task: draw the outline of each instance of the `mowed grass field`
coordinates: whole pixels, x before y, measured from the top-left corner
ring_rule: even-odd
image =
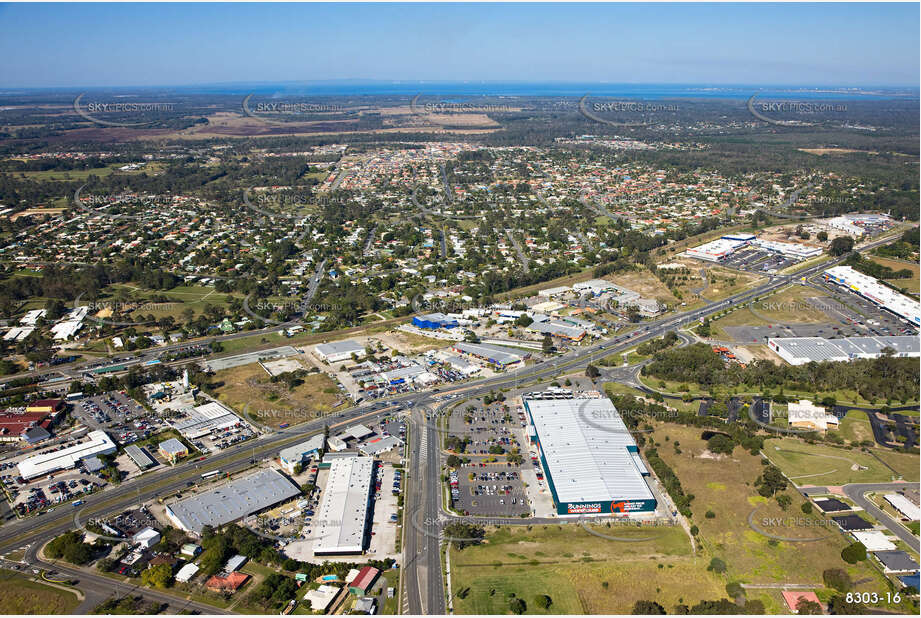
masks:
[[[138,170],[126,171],[118,170],[125,163],[116,163],[105,167],[80,170],[58,170],[10,172],[5,173],[14,178],[23,178],[42,181],[79,180],[85,180],[92,175],[103,178],[113,174],[130,176],[145,173],[149,175],[155,175],[163,171],[163,165],[159,163],[149,163]]]
[[[844,418],[840,420],[838,432],[841,437],[846,440],[852,442],[860,442],[866,440],[874,440],[872,429],[866,412],[858,410],[850,410]]]
[[[214,390],[218,398],[239,413],[245,412],[255,421],[263,425],[275,427],[284,423],[295,425],[332,411],[334,404],[344,398],[335,383],[327,375],[320,373],[310,374],[303,378],[303,383],[289,391],[284,382],[272,383],[269,376],[257,362],[215,372],[213,382],[223,383]]]
[[[692,523],[699,527],[702,549],[699,553],[706,565],[713,556],[726,561],[728,571],[721,579],[723,585],[732,581],[753,584],[799,583],[817,585],[822,596],[822,570],[838,567],[847,570],[855,581],[864,580],[855,590],[868,591],[887,589],[882,576],[865,562],[850,566],[841,559],[840,552],[848,543],[839,532],[821,524],[821,514],[804,515],[800,508],[805,499],[791,487],[785,492],[793,501],[785,512],[775,500],[760,497],[753,484],[763,469],[762,458],[736,447],[731,457],[716,459],[705,456],[706,444],[701,438],[701,429],[657,422],[652,435],[660,455],[678,476],[685,493],[694,495]],[[780,596],[770,591],[748,590],[747,599],[764,601],[767,613],[788,613]],[[775,541],[757,530],[785,538],[800,539],[804,541]],[[706,511],[712,511],[713,518],[705,518]],[[804,518],[813,521],[810,525],[803,524]]]
[[[832,321],[820,308],[813,306],[814,302],[807,300],[816,297],[831,303],[832,299],[811,288],[800,286],[792,286],[776,294],[765,297],[754,303],[753,308],[746,305],[711,323],[721,337],[730,338],[724,327],[730,326],[764,326],[781,323],[826,323]]]
[[[909,481],[919,481],[919,456],[875,448],[867,452],[818,444],[809,444],[795,437],[772,438],[765,442],[764,452],[773,463],[798,484],[809,485],[840,485],[850,483],[890,482],[900,476]]]
[[[77,595],[58,588],[39,583],[10,570],[0,569],[0,613],[7,615],[28,614],[72,614],[79,604]]]
[[[707,571],[705,560],[692,555],[688,535],[679,527],[652,527],[593,526],[592,530],[611,539],[592,534],[577,524],[556,525],[514,526],[488,529],[486,542],[482,545],[451,551],[451,573],[455,612],[461,614],[508,614],[511,593],[527,602],[527,613],[546,614],[590,613],[595,614],[629,613],[637,600],[656,599],[668,607],[683,602],[719,597],[724,593],[720,578]],[[552,604],[546,611],[537,607],[533,599],[544,593],[552,598]]]

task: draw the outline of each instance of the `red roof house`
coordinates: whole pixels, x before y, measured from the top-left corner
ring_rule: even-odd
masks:
[[[208,579],[206,583],[206,587],[214,591],[221,592],[228,591],[232,592],[238,590],[248,580],[250,576],[239,571],[235,571],[224,577],[216,575]]]
[[[783,590],[782,595],[789,608],[793,613],[797,613],[796,607],[801,600],[811,601],[817,603],[825,611],[825,606],[822,605],[814,591],[805,590]]]

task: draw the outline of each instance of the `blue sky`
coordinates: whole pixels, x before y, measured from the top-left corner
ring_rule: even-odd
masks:
[[[839,86],[919,86],[919,4],[869,4],[579,4],[339,4],[2,4],[0,13],[0,87],[56,87],[131,86],[348,79],[459,81],[468,80],[544,82],[551,81],[637,83],[830,85]]]

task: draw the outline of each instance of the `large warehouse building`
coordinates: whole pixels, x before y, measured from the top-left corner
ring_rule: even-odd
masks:
[[[419,328],[432,330],[441,328],[448,329],[454,328],[458,326],[458,321],[453,317],[440,313],[432,313],[421,316],[416,316],[412,318],[412,324]]]
[[[875,278],[859,272],[848,266],[837,266],[826,270],[823,274],[826,281],[830,281],[858,294],[869,300],[879,307],[888,311],[917,327],[921,327],[921,303],[906,296],[881,283]]]
[[[524,404],[534,430],[530,436],[536,446],[559,516],[570,516],[651,513],[656,509],[657,501],[645,478],[649,473],[640,456],[637,446],[615,407],[607,398],[543,400],[525,398]]]
[[[92,431],[87,434],[87,440],[79,444],[60,450],[34,456],[21,461],[18,465],[19,472],[24,480],[31,480],[61,470],[74,468],[79,460],[103,454],[112,454],[116,452],[117,447],[110,437],[103,431]]]
[[[167,505],[166,514],[177,526],[187,532],[200,535],[205,525],[217,527],[237,520],[299,495],[300,489],[279,472],[271,469],[263,469],[253,474],[230,481],[213,489]]]
[[[179,432],[184,437],[189,440],[194,440],[207,435],[216,430],[224,430],[244,424],[242,419],[225,406],[216,401],[209,401],[208,403],[191,408],[186,408],[179,411],[185,415],[178,419],[168,421],[171,427]]]
[[[712,262],[720,262],[726,259],[737,250],[749,244],[755,238],[752,236],[743,238],[739,237],[731,237],[725,236],[723,237],[685,251],[685,256]]]
[[[364,550],[374,467],[374,460],[370,457],[344,457],[331,460],[327,483],[316,519],[315,540],[313,550],[314,555],[359,554]]]
[[[508,366],[522,361],[530,357],[529,352],[508,347],[486,344],[477,344],[465,342],[458,342],[453,345],[452,349],[456,352],[472,356],[490,363],[501,366]]]
[[[353,340],[343,340],[334,342],[316,345],[313,350],[317,357],[330,363],[339,362],[349,360],[355,355],[362,358],[366,353],[365,346]]]
[[[895,357],[921,357],[921,341],[915,336],[877,336],[875,337],[855,337],[836,339],[828,339],[814,337],[768,338],[768,347],[791,365],[801,365],[811,362],[833,361],[842,362],[859,358],[871,359],[881,356],[884,349],[892,349]]]

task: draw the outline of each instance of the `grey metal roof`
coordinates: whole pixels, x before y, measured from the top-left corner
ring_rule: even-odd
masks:
[[[910,571],[919,569],[919,565],[916,561],[912,559],[910,555],[904,551],[897,550],[895,551],[878,551],[873,553],[883,564],[889,571]]]
[[[402,441],[394,436],[384,436],[384,437],[363,443],[359,446],[359,450],[366,455],[373,456],[389,451],[398,446],[402,445]]]
[[[297,461],[302,460],[304,455],[312,451],[318,451],[322,448],[324,441],[324,435],[321,433],[311,437],[307,441],[282,449],[279,454],[281,459],[287,461]]]
[[[483,358],[491,359],[496,361],[501,364],[517,362],[526,357],[525,353],[515,351],[511,349],[493,345],[485,344],[476,344],[464,342],[458,342],[453,345],[455,350]]]
[[[168,505],[169,512],[188,530],[199,533],[205,525],[220,526],[264,509],[300,494],[300,489],[279,472],[271,469],[264,469],[250,475],[233,480],[210,490]]]
[[[329,356],[341,354],[364,353],[365,347],[353,340],[338,341],[316,345],[314,349],[319,353],[325,356]]]
[[[630,450],[637,446],[615,407],[607,398],[591,399],[539,400],[524,399],[524,403],[531,417],[560,502],[589,502],[615,500],[646,500],[654,498]]]
[[[175,438],[169,438],[159,444],[159,449],[171,454],[176,454],[186,452],[187,448],[182,442]]]
[[[802,358],[808,358],[809,360],[818,362],[823,361],[840,360],[842,356],[846,359],[847,355],[842,352],[836,345],[821,337],[802,337],[800,338],[794,338],[770,339],[775,343],[793,357]]]
[[[585,334],[585,330],[577,327],[564,324],[554,321],[533,322],[527,329],[544,334],[548,334],[575,338],[579,338]]]
[[[884,348],[892,348],[897,355],[919,355],[921,351],[921,340],[916,336],[871,336],[869,337],[852,337],[837,339],[827,339],[816,337],[771,338],[770,340],[793,357],[806,358],[812,361],[839,360],[862,356],[879,356]]]
[[[143,450],[136,445],[130,445],[125,448],[125,452],[134,463],[143,469],[153,466],[155,463]]]

